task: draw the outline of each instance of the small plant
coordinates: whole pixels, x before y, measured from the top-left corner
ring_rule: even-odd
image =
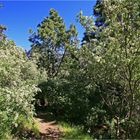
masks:
[[[85,134],[82,130],[84,129],[80,126],[77,126],[71,125],[67,123],[63,122],[59,122],[60,130],[60,132],[61,130],[63,134],[62,139],[62,140],[73,139],[77,139],[88,140],[92,140],[92,139],[89,134]]]

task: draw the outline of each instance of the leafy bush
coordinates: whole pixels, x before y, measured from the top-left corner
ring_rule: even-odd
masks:
[[[10,135],[14,128],[19,126],[17,121],[20,115],[21,115],[25,116],[28,120],[28,118],[33,116],[34,105],[32,104],[34,101],[34,96],[38,89],[35,84],[36,84],[37,80],[37,75],[39,75],[39,73],[37,70],[36,65],[31,62],[26,56],[25,52],[21,49],[15,46],[15,44],[11,41],[4,39],[0,44],[0,121],[0,138],[5,138],[6,135]]]

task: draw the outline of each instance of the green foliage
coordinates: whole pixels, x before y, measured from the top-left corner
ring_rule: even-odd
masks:
[[[68,30],[67,31],[64,23],[63,20],[54,9],[51,9],[49,15],[50,16],[46,18],[39,24],[37,33],[32,35],[30,38],[31,43],[32,41],[31,59],[35,61],[38,66],[39,69],[45,69],[48,75],[48,78],[46,82],[41,82],[38,86],[41,90],[36,96],[36,98],[41,100],[42,101],[43,99],[47,100],[48,104],[56,115],[65,110],[68,111],[65,115],[66,116],[67,116],[69,111],[73,111],[76,112],[76,110],[73,106],[72,110],[70,108],[68,104],[67,106],[67,100],[71,100],[70,103],[73,102],[74,104],[74,101],[72,101],[73,94],[75,92],[71,92],[71,88],[70,90],[71,94],[67,97],[65,97],[69,94],[64,86],[66,86],[65,82],[66,80],[62,81],[58,79],[64,79],[63,76],[65,77],[64,72],[65,74],[65,69],[69,69],[66,66],[68,64],[69,66],[69,58],[73,66],[73,61],[77,60],[78,62],[78,59],[75,53],[78,49],[78,43],[77,36],[78,34],[74,25],[70,25],[70,29]],[[80,100],[78,104],[82,104]],[[65,62],[68,61],[68,62],[66,65]]]
[[[69,31],[66,31],[66,29],[62,19],[55,10],[50,10],[50,16],[48,17],[38,26],[37,41],[32,43],[36,49],[32,48],[32,60],[34,56],[38,56],[37,63],[39,59],[39,68],[44,67],[49,75],[48,81],[38,84],[42,91],[38,93],[38,98],[47,99],[49,107],[51,108],[53,113],[58,117],[62,116],[66,121],[78,124],[83,124],[88,132],[97,138],[134,138],[138,136],[139,126],[139,114],[137,113],[139,110],[139,64],[139,33],[139,11],[140,3],[136,1],[134,6],[132,6],[132,2],[128,0],[123,1],[98,1],[95,10],[98,17],[96,23],[102,22],[101,25],[95,25],[93,21],[92,17],[83,16],[81,11],[78,17],[78,20],[85,29],[87,34],[94,33],[94,37],[90,38],[90,40],[86,42],[79,48],[76,39],[77,33],[75,27],[71,26]],[[40,55],[36,55],[37,52]]]
[[[82,127],[78,126],[74,126],[67,123],[61,122],[59,122],[59,126],[61,131],[62,131],[63,135],[62,138],[63,140],[72,139],[77,139],[88,140],[92,140],[92,138],[87,134],[86,134],[82,131]]]
[[[26,116],[22,115],[20,115],[17,120],[17,122],[18,126],[12,131],[12,134],[14,134],[14,136],[20,139],[27,139],[32,136],[40,137],[39,136],[40,133],[39,132],[38,126],[33,117],[32,116],[28,116],[28,119]]]
[[[34,98],[33,98],[38,89],[35,84],[37,83],[37,75],[39,75],[39,73],[37,70],[36,65],[31,62],[26,56],[25,52],[21,49],[16,47],[14,43],[10,41],[5,38],[6,39],[2,41],[0,45],[0,121],[1,119],[0,126],[0,138],[5,138],[5,134],[11,134],[14,128],[19,126],[18,125],[17,121],[20,115],[24,115],[27,119],[29,116],[33,116],[34,105],[32,103],[34,102]]]
[[[135,1],[135,6],[132,6],[132,1],[127,1],[102,1],[102,7],[106,16],[105,22],[107,25],[106,27],[102,26],[97,28],[94,30],[96,38],[90,41],[90,43],[84,44],[83,49],[85,47],[89,48],[87,50],[88,56],[83,57],[90,63],[87,66],[88,71],[93,80],[92,86],[96,88],[96,90],[101,100],[97,102],[100,103],[100,110],[105,110],[106,112],[105,116],[107,122],[110,122],[108,134],[109,134],[108,138],[134,138],[136,132],[138,134],[139,128],[134,129],[135,125],[140,125],[139,123],[138,107],[139,109],[139,66],[140,60],[138,55],[139,51],[139,45],[138,41],[140,33],[139,29],[139,25],[138,21],[140,20],[139,12],[140,2]],[[80,19],[84,19],[84,21],[80,20],[82,24],[87,22],[88,18],[83,17],[85,16],[80,15]],[[114,118],[116,120],[115,125],[113,122]],[[86,25],[84,25],[84,26],[86,30]]]
[[[79,20],[87,33],[95,32],[95,38],[84,44],[78,50],[76,46],[67,49],[75,56],[67,55],[66,54],[60,66],[59,73],[47,81],[47,82],[40,85],[43,90],[44,96],[49,102],[53,112],[58,116],[63,116],[63,119],[71,122],[84,124],[86,130],[91,132],[89,133],[98,138],[135,138],[139,131],[139,114],[137,113],[139,110],[139,63],[139,33],[139,11],[140,3],[136,1],[135,6],[131,6],[133,2],[129,1],[102,1],[102,11],[106,18],[103,23],[108,26],[95,26],[91,17],[83,16],[81,11],[79,15]]]
[[[53,77],[57,75],[62,62],[63,62],[65,56],[70,45],[72,45],[77,42],[76,37],[77,37],[77,33],[76,29],[74,25],[71,25],[69,30],[66,30],[66,27],[63,20],[59,15],[58,12],[53,9],[51,9],[48,17],[47,17],[38,25],[37,29],[37,33],[33,33],[30,37],[29,40],[32,42],[31,57],[34,61],[35,60],[40,69],[44,69],[46,70],[49,77]]]
[[[63,19],[59,16],[58,12],[53,9],[50,10],[49,16],[44,19],[37,27],[37,33],[33,33],[30,39],[32,46],[30,58],[27,58],[24,51],[16,47],[13,41],[7,40],[3,32],[6,28],[4,26],[0,26],[0,103],[0,119],[2,120],[0,123],[0,138],[5,138],[13,132],[13,128],[17,127],[21,124],[30,128],[30,123],[27,124],[23,121],[29,116],[32,121],[34,106],[34,95],[37,100],[43,100],[46,106],[46,101],[49,109],[57,118],[59,118],[71,123],[83,125],[85,131],[89,132],[93,138],[106,139],[125,139],[140,138],[139,132],[140,130],[140,117],[139,113],[140,109],[140,58],[139,54],[140,24],[140,16],[139,12],[140,8],[140,1],[122,0],[117,1],[113,0],[103,1],[98,0],[94,12],[94,13],[98,17],[95,25],[92,17],[83,16],[82,10],[78,16],[78,20],[85,29],[86,36],[85,41],[79,48],[79,43],[77,39],[78,34],[74,25],[70,26],[69,30],[66,29]],[[75,138],[87,139],[91,137],[83,135],[78,127],[61,124],[64,132],[64,139],[66,138],[77,139]],[[41,90],[39,91],[36,87],[36,83]]]

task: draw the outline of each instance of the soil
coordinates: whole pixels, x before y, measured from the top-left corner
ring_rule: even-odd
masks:
[[[36,123],[37,122],[41,138],[40,136],[40,140],[59,140],[61,135],[62,135],[62,133],[59,128],[59,127],[56,122],[55,120],[51,121],[47,121],[49,120],[47,119],[45,114],[40,114],[42,115],[38,115],[35,119]]]

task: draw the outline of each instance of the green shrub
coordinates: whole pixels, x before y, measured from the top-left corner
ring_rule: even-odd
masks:
[[[27,118],[30,116],[33,116],[34,105],[32,104],[34,101],[34,96],[38,89],[36,86],[36,78],[39,74],[37,70],[36,65],[31,62],[26,56],[25,52],[21,49],[16,47],[14,43],[12,41],[4,40],[4,41],[0,43],[0,121],[0,139],[5,138],[7,134],[10,135],[14,128],[19,126],[17,119],[18,120],[21,115],[22,115]]]

